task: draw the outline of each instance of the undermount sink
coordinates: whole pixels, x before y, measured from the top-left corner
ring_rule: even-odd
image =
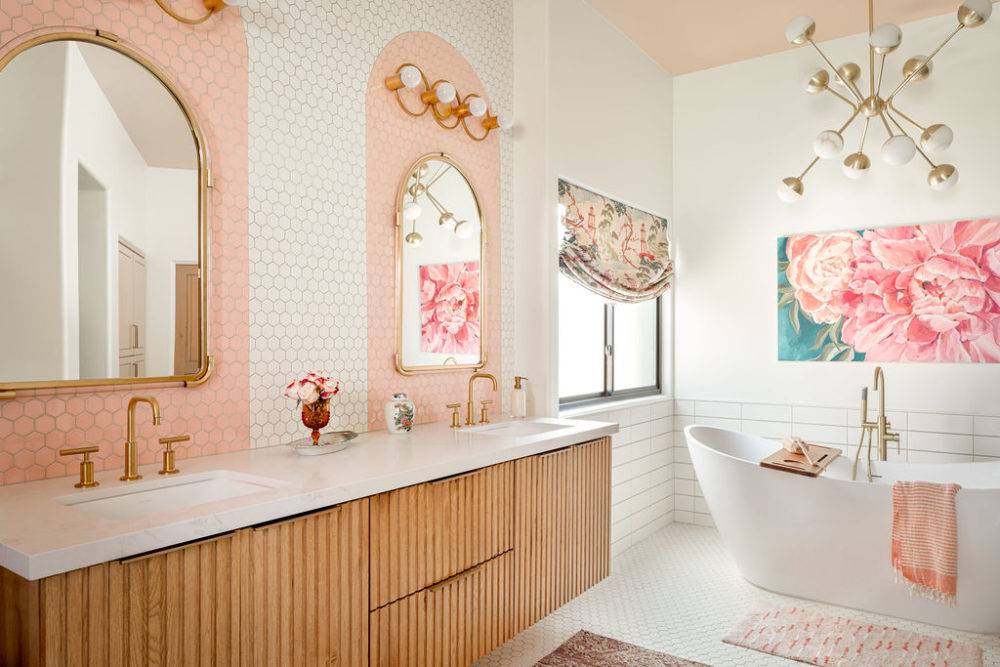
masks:
[[[57,502],[112,519],[131,519],[161,512],[189,508],[208,503],[257,493],[286,485],[284,481],[225,470],[217,470],[146,481],[76,493],[56,498]]]
[[[475,434],[480,435],[506,437],[527,437],[551,432],[564,429],[571,428],[571,426],[564,424],[535,421],[511,421],[495,424],[491,424],[469,429]]]

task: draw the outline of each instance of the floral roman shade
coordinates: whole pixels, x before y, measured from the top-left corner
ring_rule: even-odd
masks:
[[[558,183],[561,219],[564,233],[560,251],[560,270],[564,275],[606,299],[626,303],[636,303],[656,298],[670,287],[673,271],[666,220],[560,179]]]

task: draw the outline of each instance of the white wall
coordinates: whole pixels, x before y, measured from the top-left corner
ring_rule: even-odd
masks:
[[[63,372],[62,317],[60,254],[56,251],[39,253],[25,251],[34,248],[57,248],[60,240],[59,172],[51,167],[60,160],[61,133],[65,67],[65,52],[51,49],[35,49],[20,56],[5,68],[0,79],[0,100],[18,99],[18,104],[0,103],[0,264],[0,311],[11,325],[0,326],[0,347],[4,352],[0,376],[5,380],[31,380],[38,376],[59,377]],[[47,86],[34,85],[36,81],[44,78],[52,83]],[[31,327],[15,324],[26,321],[35,322]]]
[[[889,167],[876,157],[884,132],[873,126],[875,140],[867,145],[874,164],[866,181],[849,181],[841,174],[839,161],[818,164],[805,181],[806,199],[791,207],[778,201],[774,190],[782,177],[799,173],[812,157],[811,141],[820,130],[839,126],[847,116],[847,106],[829,95],[810,97],[803,92],[803,82],[820,64],[815,53],[803,48],[674,78],[674,216],[677,257],[675,393],[679,398],[841,406],[854,406],[861,386],[871,381],[871,364],[778,362],[776,348],[776,239],[784,234],[928,222],[1000,214],[1000,129],[996,111],[1000,104],[1000,21],[960,35],[937,59],[931,79],[912,86],[897,99],[901,107],[923,123],[945,122],[955,129],[956,139],[946,158],[960,168],[961,180],[951,193],[932,193],[926,185],[926,166],[917,160],[902,169]],[[964,413],[996,413],[1000,408],[1000,365],[888,364],[888,400],[892,408]],[[904,25],[903,47],[887,64],[885,80],[895,86],[903,60],[917,53],[928,53],[954,26],[953,14]],[[866,59],[866,39],[860,35],[823,45],[834,62]],[[850,133],[847,144],[855,146],[856,134]]]
[[[518,224],[517,305],[519,373],[533,379],[529,386],[532,414],[555,414],[558,409],[558,380],[557,257],[560,232],[557,222],[557,176],[611,195],[640,208],[670,218],[672,213],[672,78],[583,0],[553,0],[547,3],[522,2],[515,5],[516,116],[523,129],[515,141],[515,192]]]
[[[146,171],[146,195],[147,235],[149,250],[147,258],[147,304],[146,375],[161,376],[174,374],[176,299],[176,264],[198,264],[198,174],[197,170],[149,167]]]

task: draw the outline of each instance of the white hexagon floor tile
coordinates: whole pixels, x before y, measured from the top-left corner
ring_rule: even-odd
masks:
[[[642,541],[614,560],[610,577],[480,660],[476,665],[513,667],[532,665],[582,628],[654,650],[716,666],[751,666],[790,665],[799,663],[722,643],[721,638],[760,601],[785,602],[793,599],[757,588],[740,577],[715,528],[674,523]],[[913,631],[971,641],[983,647],[985,667],[1000,667],[1000,637],[964,633],[864,612],[805,602],[806,606],[870,622],[891,625]]]

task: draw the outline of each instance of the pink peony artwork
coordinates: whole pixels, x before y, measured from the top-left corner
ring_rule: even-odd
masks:
[[[474,355],[480,354],[480,262],[456,262],[443,264],[423,265],[419,268],[421,320],[421,351],[432,353]]]
[[[1000,363],[1000,219],[981,219],[891,228],[793,236],[779,239],[778,331],[779,359],[896,362]]]

